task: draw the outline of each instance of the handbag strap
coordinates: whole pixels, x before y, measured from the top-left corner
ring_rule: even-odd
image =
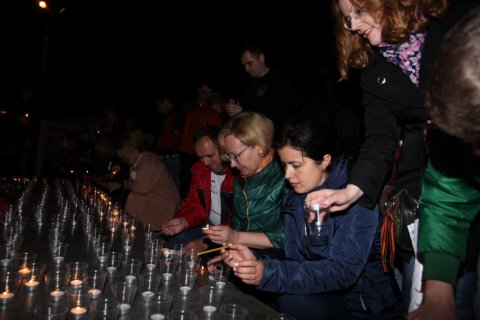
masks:
[[[383,266],[384,272],[388,272],[389,270],[393,270],[394,266],[395,246],[395,231],[394,227],[395,213],[393,209],[387,203],[379,204],[384,207],[383,214],[383,219],[380,232],[381,246],[380,250],[382,266]],[[391,175],[383,189],[381,199],[387,202],[389,193],[392,191],[396,176],[397,165],[400,157],[403,145],[405,133],[405,129],[402,127],[400,131],[399,140],[395,150],[395,154],[391,170]]]

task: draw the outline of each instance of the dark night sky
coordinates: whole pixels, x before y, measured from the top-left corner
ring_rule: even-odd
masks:
[[[87,113],[93,110],[92,97],[100,95],[107,96],[114,103],[139,110],[151,110],[151,94],[160,87],[170,88],[182,94],[191,92],[197,78],[212,78],[221,84],[221,88],[227,96],[237,94],[246,76],[238,60],[237,51],[242,42],[251,39],[258,41],[265,47],[268,64],[284,68],[289,72],[296,83],[300,83],[315,62],[331,63],[332,57],[332,33],[330,25],[328,0],[317,3],[288,5],[271,7],[252,2],[202,3],[189,1],[163,2],[155,5],[130,2],[130,6],[117,2],[100,0],[93,2],[58,0],[50,4],[56,14],[63,6],[67,9],[59,16],[60,22],[38,8],[34,0],[19,0],[9,3],[8,16],[2,23],[2,28],[7,31],[7,48],[2,54],[1,94],[3,103],[10,103],[25,79],[36,79],[40,73],[45,26],[52,23],[49,37],[48,66],[47,99],[49,105],[43,109],[53,114]]]

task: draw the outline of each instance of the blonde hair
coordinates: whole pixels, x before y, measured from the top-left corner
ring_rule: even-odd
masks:
[[[258,146],[262,149],[262,156],[266,155],[271,151],[273,142],[274,128],[273,122],[268,118],[260,114],[253,112],[241,112],[226,122],[220,131],[219,136],[219,144],[222,150],[225,150],[224,139],[229,135],[233,135],[245,145],[253,147]]]
[[[376,22],[382,24],[382,40],[387,43],[398,44],[408,40],[411,31],[419,32],[423,32],[428,22],[429,17],[440,18],[445,14],[448,4],[448,0],[351,0],[352,3],[357,5],[366,11],[374,18]],[[372,52],[372,48],[368,41],[364,39],[358,34],[347,30],[343,27],[344,17],[338,5],[338,0],[333,0],[332,5],[333,13],[336,24],[335,34],[336,32],[337,66],[342,79],[348,79],[348,73],[350,68],[356,68],[361,69],[365,68]]]

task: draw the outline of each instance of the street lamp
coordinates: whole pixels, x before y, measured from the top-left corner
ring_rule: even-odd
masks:
[[[38,6],[43,10],[47,12],[54,18],[51,22],[46,24],[45,26],[44,41],[42,57],[41,66],[41,71],[40,78],[42,88],[45,83],[47,66],[48,58],[48,51],[49,39],[53,25],[57,22],[62,22],[59,18],[49,7],[46,1],[40,0],[42,1],[38,1]],[[58,12],[61,14],[66,10],[63,8]]]

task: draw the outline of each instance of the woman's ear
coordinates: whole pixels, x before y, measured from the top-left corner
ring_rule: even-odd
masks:
[[[256,153],[261,157],[263,157],[265,154],[263,150],[259,145],[256,145],[253,147]]]
[[[322,168],[325,172],[326,170],[330,164],[332,159],[332,158],[330,154],[325,154],[322,161],[321,166],[322,164]]]

